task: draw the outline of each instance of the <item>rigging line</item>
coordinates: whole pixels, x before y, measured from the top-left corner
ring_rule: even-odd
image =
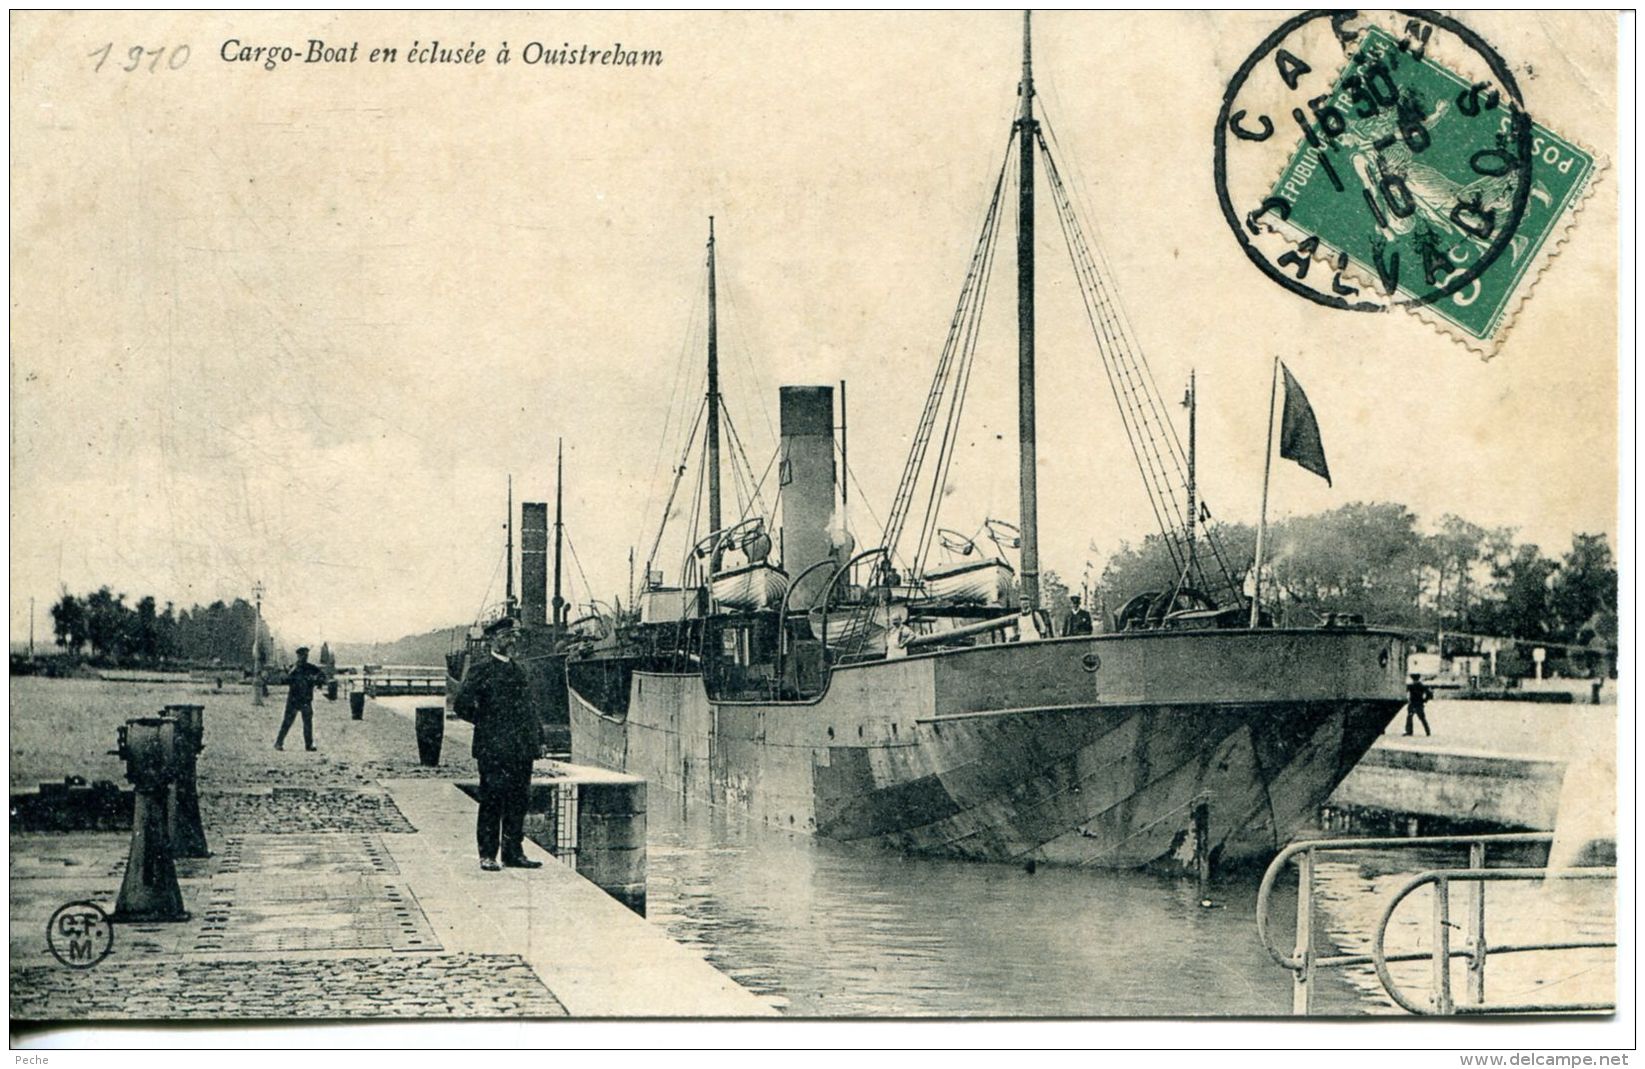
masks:
[[[971,372],[973,367],[994,264],[997,255],[1001,213],[996,213],[992,218],[992,230],[985,232],[986,247],[980,285],[974,290],[958,366],[955,372],[948,416],[941,441],[926,513],[923,519],[914,565],[915,574],[921,574],[929,557],[931,542],[938,525],[942,495],[950,473]]]
[[[847,479],[857,488],[858,494],[857,502],[867,511],[871,520],[880,527],[880,534],[883,539],[884,525],[873,509],[868,496],[854,470],[846,461],[843,453],[841,453],[841,466]],[[839,452],[837,441],[835,452]]]
[[[958,305],[955,310],[921,418],[916,430],[882,538],[882,553],[875,557],[871,596],[863,598],[851,617],[854,622],[860,621],[860,635],[855,649],[859,654],[866,643],[875,602],[889,601],[892,575],[900,550],[901,536],[914,496],[933,428],[947,388],[956,347],[960,341],[964,314],[979,280],[978,275],[987,244],[987,233],[999,212],[1013,145],[1017,144],[1018,129],[1014,124],[1007,136],[1004,153],[984,219],[984,232],[979,238],[966,271]]]
[[[489,602],[490,593],[494,586],[497,573],[501,568],[504,558],[507,554],[506,547],[497,557],[493,570],[483,593],[480,605],[476,612],[475,617],[477,621],[483,617],[486,606]]]
[[[1118,313],[1117,325],[1123,335],[1129,335],[1128,347],[1136,350],[1152,391],[1149,400],[1156,405],[1161,394],[1151,364],[1136,343],[1135,332],[1123,304],[1115,301]],[[1203,528],[1222,577],[1237,601],[1243,601],[1243,594],[1233,576],[1225,555],[1223,542],[1217,527],[1207,522]],[[1074,194],[1084,206],[1084,213],[1096,235],[1096,251],[1109,278],[1113,277],[1113,270],[1101,238],[1101,228],[1096,215],[1084,197],[1083,186],[1076,182]],[[1181,443],[1175,423],[1168,419],[1160,419],[1169,435],[1166,442],[1178,478],[1186,489],[1185,461]],[[1054,122],[1047,116],[1045,125],[1053,144],[1058,143],[1058,134]],[[1197,577],[1203,588],[1209,588],[1202,564]],[[1187,517],[1185,522],[1198,522],[1198,517]],[[1074,167],[1078,170],[1078,160],[1076,156]],[[1155,416],[1160,417],[1156,407]]]
[[[707,297],[703,287],[694,287],[694,298],[688,314],[685,335],[682,340],[680,353],[676,361],[664,425],[660,434],[649,482],[643,515],[649,514],[656,497],[661,466],[670,441],[670,432],[676,421],[676,416],[683,420],[684,412],[682,397],[688,371],[695,364],[690,358],[694,341],[698,338],[700,318]]]
[[[748,505],[747,482],[741,467],[735,463],[733,454],[733,462],[729,465],[731,474],[731,485],[734,493],[735,505],[733,515],[740,516],[746,512]],[[727,432],[726,439],[728,447],[734,446],[734,436]],[[722,517],[722,529],[728,528],[734,524],[725,523]]]
[[[693,424],[692,431],[675,472],[675,477],[666,503],[663,509],[660,523],[647,558],[646,567],[649,574],[655,561],[681,481],[685,474],[690,453],[695,441],[697,427],[702,425],[700,408],[699,417]],[[706,408],[706,396],[702,402],[702,408]]]
[[[1159,391],[1150,363],[1138,344],[1123,306],[1113,294],[1117,287],[1112,281],[1113,273],[1100,240],[1096,242],[1095,257],[1081,231],[1078,208],[1060,175],[1057,180],[1063,185],[1062,195],[1067,199],[1071,221],[1087,261],[1086,266],[1104,322],[1111,325],[1117,360],[1122,358],[1122,368],[1135,415],[1152,442],[1163,441],[1177,481],[1186,488],[1186,477],[1175,425],[1163,416],[1158,406]],[[1170,510],[1180,523],[1187,523],[1172,491]],[[1163,456],[1159,464],[1162,476],[1169,476]],[[1050,149],[1042,136],[1041,141],[1048,159],[1052,158]],[[1054,141],[1056,137],[1054,128],[1050,134]],[[1160,429],[1167,433],[1155,435]]]
[[[751,471],[745,474],[746,462],[740,467],[736,450],[738,445],[728,406],[724,405],[722,396],[721,411],[722,424],[726,432],[726,446],[727,462],[731,475],[731,483],[736,503],[735,514],[740,517],[745,514],[750,503],[747,492],[749,482],[752,478]],[[735,524],[725,524],[722,517],[723,528],[728,528]]]
[[[1115,315],[1110,282],[1102,278],[1078,229],[1078,221],[1061,175],[1057,172],[1053,181],[1063,201],[1058,207],[1069,212],[1069,225],[1073,227],[1081,251],[1087,257],[1083,269],[1091,274],[1089,282],[1097,292],[1096,296],[1106,334],[1115,348],[1114,358],[1129,404],[1129,417],[1137,422],[1140,436],[1145,437],[1148,445],[1145,480],[1160,497],[1160,507],[1175,520],[1170,529],[1162,522],[1161,529],[1168,546],[1180,550],[1183,531],[1189,521],[1176,496],[1164,458],[1157,454],[1162,437],[1155,432],[1163,425],[1174,433],[1174,427],[1162,416],[1158,406],[1157,383],[1152,394],[1137,367],[1140,363],[1147,370],[1146,357],[1123,337],[1122,325]],[[1055,170],[1056,164],[1042,138],[1041,143],[1046,152],[1048,170]],[[1173,552],[1174,572],[1182,572],[1182,563],[1179,553]],[[1176,478],[1186,487],[1186,477],[1177,463]],[[1203,567],[1195,567],[1200,586],[1205,586]],[[1164,439],[1169,453],[1170,439]]]
[[[699,335],[697,313],[702,309],[694,305],[693,314],[674,379],[673,391],[663,421],[663,429],[656,440],[656,456],[651,465],[651,477],[646,488],[645,507],[640,515],[640,523],[645,523],[646,516],[651,516],[661,491],[661,476],[666,452],[670,452],[676,440],[673,436],[686,427],[686,408],[693,393],[689,379],[689,350]],[[694,422],[689,433],[696,434],[697,426]],[[674,479],[678,479],[678,472],[673,472]]]
[[[775,450],[764,471],[755,485],[755,494],[761,505],[762,515],[774,518],[777,501],[773,501],[769,512],[766,511],[763,501],[763,497],[760,492],[776,463],[778,454]],[[740,519],[747,519],[746,515]]]
[[[1203,528],[1209,546],[1227,585],[1234,595],[1236,603],[1244,605],[1247,601],[1242,588],[1235,580],[1228,562],[1224,555],[1224,548],[1218,532],[1220,525],[1214,527],[1207,521]]]
[[[695,559],[694,553],[697,545],[704,534],[702,530],[702,513],[706,497],[705,493],[707,466],[706,448],[699,456],[696,486],[692,499],[691,522],[687,544],[687,559],[682,562],[682,586],[684,586],[685,569],[690,566]]]
[[[1122,397],[1112,358],[1103,342],[1106,332],[1099,322],[1091,295],[1084,284],[1075,242],[1069,230],[1069,223],[1053,159],[1047,154],[1046,163],[1059,223],[1063,232],[1066,247],[1077,276],[1081,282],[1080,288],[1082,300],[1114,399],[1135,460],[1144,475],[1145,494],[1156,517],[1156,522],[1163,532],[1167,527],[1156,498],[1156,492],[1148,477],[1137,433],[1127,412],[1127,404]],[[1166,545],[1174,562],[1178,562],[1176,549],[1167,536]]]
[[[729,409],[725,409],[723,418],[732,444],[736,450],[735,457],[741,460],[741,469],[751,490],[749,505],[758,505],[763,514],[764,506],[763,499],[759,498],[759,489],[754,480],[752,469],[743,442],[732,421]],[[738,470],[734,462],[733,467],[734,473]]]
[[[939,449],[937,470],[927,522],[915,564],[916,572],[921,571],[929,557],[931,541],[937,526],[941,502],[940,490],[947,484],[959,435],[959,428],[968,394],[969,381],[975,364],[975,358],[999,244],[998,240],[1003,213],[996,213],[993,219],[993,232],[989,235],[981,282],[973,297],[973,307],[962,352],[962,359],[957,369],[948,421]],[[1009,174],[1005,185],[1011,184]]]
[[[1110,277],[1114,277],[1112,266],[1107,257],[1100,220],[1083,191],[1084,184],[1079,174],[1079,156],[1072,156],[1075,170],[1074,196],[1078,201],[1076,208],[1083,207],[1083,215],[1093,233],[1097,255],[1100,259],[1102,267]],[[1127,334],[1135,346],[1135,331],[1124,306],[1120,305],[1118,310],[1121,329]],[[1168,424],[1171,434],[1171,446],[1180,461],[1185,462],[1185,452],[1174,424]],[[1053,144],[1061,151],[1056,129],[1048,115],[1041,118]],[[1142,362],[1157,393],[1159,387],[1154,379],[1150,362],[1144,357]]]
[[[1162,456],[1158,455],[1158,411],[1136,368],[1138,357],[1124,338],[1114,313],[1108,287],[1097,271],[1088,246],[1080,229],[1065,184],[1058,169],[1053,181],[1060,199],[1059,210],[1066,211],[1069,231],[1073,234],[1078,254],[1083,257],[1079,270],[1084,283],[1090,286],[1104,328],[1103,333],[1113,350],[1112,355],[1117,373],[1123,384],[1130,418],[1136,422],[1140,438],[1145,439],[1149,447],[1145,456],[1148,470],[1145,474],[1160,494],[1162,510],[1173,515],[1179,528],[1185,521]],[[1048,171],[1056,167],[1042,138],[1041,142],[1046,151]],[[1177,476],[1185,485],[1186,481],[1179,468]]]
[[[898,554],[902,531],[915,490],[934,422],[947,386],[947,379],[971,290],[975,284],[984,244],[980,237],[962,284],[959,303],[954,312],[933,379],[910,449],[883,535],[884,547],[893,557]],[[1010,149],[1017,135],[1014,127],[1010,134],[985,219],[985,231],[989,220],[998,212],[1010,158]],[[883,570],[890,567],[889,562],[882,556],[877,560],[876,569]]]
[[[984,255],[984,266],[979,287],[973,291],[958,352],[958,359],[951,371],[948,411],[943,427],[924,512],[921,519],[913,563],[914,574],[921,574],[929,557],[931,540],[939,522],[942,498],[951,470],[952,451],[957,431],[958,412],[963,406],[964,391],[969,379],[969,369],[974,364],[981,303],[991,277],[990,266],[998,230],[997,225],[986,233],[987,250]]]
[[[576,548],[568,530],[564,534],[566,544],[581,579],[585,594],[592,603],[594,596],[594,592],[576,550]]]
[[[766,398],[769,391],[753,357],[747,334],[736,298],[736,281],[737,274],[734,270],[728,269],[721,272],[720,291],[724,293],[731,313],[729,317],[738,343],[736,347],[743,357],[750,370],[753,384],[768,431],[773,441],[778,437]],[[724,250],[717,247],[717,253],[723,266],[725,260]]]

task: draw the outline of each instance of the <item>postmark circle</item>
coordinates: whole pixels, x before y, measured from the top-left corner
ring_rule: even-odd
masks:
[[[1452,18],[1428,11],[1368,15],[1351,11],[1315,11],[1292,17],[1264,39],[1239,67],[1227,86],[1214,133],[1214,179],[1221,213],[1247,258],[1284,289],[1327,307],[1357,311],[1415,308],[1477,291],[1477,281],[1512,246],[1532,192],[1532,125],[1514,76],[1500,56],[1476,34]]]
[[[114,925],[107,913],[92,901],[74,901],[59,907],[53,914],[47,926],[47,947],[58,962],[71,968],[84,969],[97,965],[111,953],[114,945]]]

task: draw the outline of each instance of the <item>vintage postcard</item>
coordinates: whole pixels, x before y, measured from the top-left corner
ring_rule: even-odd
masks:
[[[1050,12],[13,12],[10,21],[10,1009],[14,1045],[120,1041],[107,1025],[521,1022],[603,1019],[1148,1019],[1151,1046],[1192,1042],[1183,1019],[1375,1019],[1340,1042],[1386,1046],[1413,1017],[1536,1019],[1563,1048],[1616,1048],[1633,1017],[1628,889],[1634,776],[1627,584],[1633,553],[1619,442],[1632,439],[1630,242],[1632,17],[1606,12]],[[1472,1049],[1544,1042],[1475,1023]]]

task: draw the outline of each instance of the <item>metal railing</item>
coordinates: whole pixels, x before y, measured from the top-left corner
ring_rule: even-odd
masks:
[[[344,677],[348,680],[346,688],[350,694],[359,689],[369,697],[420,695],[424,696],[445,694],[447,670],[441,668],[414,666],[413,667],[375,668]]]
[[[1485,1001],[1486,962],[1490,954],[1615,948],[1615,941],[1579,940],[1490,945],[1485,935],[1485,883],[1573,879],[1615,879],[1615,868],[1548,869],[1544,868],[1485,868],[1487,846],[1552,845],[1551,833],[1511,833],[1458,836],[1315,840],[1293,844],[1281,852],[1268,867],[1259,888],[1256,907],[1258,936],[1272,960],[1293,974],[1292,1014],[1310,1014],[1315,980],[1320,969],[1370,964],[1391,1000],[1410,1013],[1424,1015],[1613,1011],[1611,1003],[1490,1004]],[[1370,954],[1317,955],[1314,945],[1316,913],[1314,887],[1315,864],[1320,854],[1370,850],[1425,849],[1467,847],[1469,860],[1467,869],[1431,870],[1416,874],[1394,895],[1380,918]],[[1432,945],[1430,950],[1387,954],[1386,930],[1400,904],[1421,886],[1434,886]],[[1298,874],[1294,948],[1288,956],[1270,938],[1271,899],[1279,875],[1294,861]],[[1388,967],[1392,962],[1432,960],[1434,988],[1426,1005],[1411,999],[1395,982]],[[1451,883],[1471,884],[1465,911],[1468,920],[1464,947],[1451,949]],[[1458,1004],[1452,996],[1450,961],[1459,957],[1467,959],[1468,1000]]]

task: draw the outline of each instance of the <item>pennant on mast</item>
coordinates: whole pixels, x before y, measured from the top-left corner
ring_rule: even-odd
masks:
[[[1274,360],[1274,379],[1270,388],[1270,406],[1265,453],[1262,502],[1253,565],[1249,624],[1253,629],[1259,626],[1269,481],[1273,454],[1274,420],[1278,377],[1283,372],[1284,388],[1284,406],[1280,430],[1279,455],[1324,478],[1329,485],[1331,481],[1316,418],[1306,394],[1277,356]]]
[[[1305,393],[1289,370],[1281,362],[1285,393],[1279,448],[1280,458],[1294,461],[1307,470],[1325,479],[1328,485],[1332,483],[1316,417]]]

